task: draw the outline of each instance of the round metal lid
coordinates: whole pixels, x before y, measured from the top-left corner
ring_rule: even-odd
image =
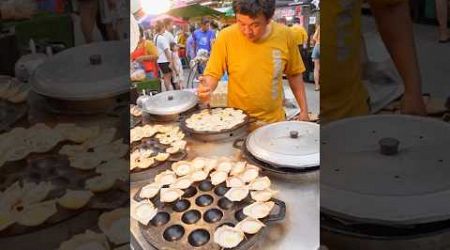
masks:
[[[76,47],[61,52],[50,58],[37,68],[31,80],[31,84],[34,91],[42,95],[59,99],[76,101],[80,100],[92,100],[110,97],[124,93],[129,90],[129,69],[128,64],[125,68],[123,63],[129,61],[129,53],[128,51],[129,41],[114,41],[95,43]]]
[[[342,120],[323,127],[321,137],[322,164],[321,169],[321,207],[328,213],[359,221],[393,224],[404,224],[432,222],[446,218],[450,218],[450,124],[434,119],[400,115],[376,115]]]
[[[173,90],[160,93],[145,99],[145,101],[142,105],[142,110],[147,113],[155,115],[172,115],[179,114],[188,110],[192,108],[196,105],[198,100],[195,94],[189,91],[179,90]]]
[[[267,125],[257,129],[250,134],[246,141],[246,146],[249,152],[257,159],[277,166],[296,168],[315,167],[320,166],[320,145],[319,147],[320,128],[318,124],[308,122],[292,121],[285,121]]]

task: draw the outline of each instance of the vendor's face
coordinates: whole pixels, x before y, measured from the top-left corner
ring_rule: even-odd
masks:
[[[241,32],[242,32],[244,36],[252,42],[255,42],[259,40],[265,33],[270,20],[267,20],[263,14],[259,14],[256,18],[252,18],[248,16],[240,14],[236,14],[236,20]]]

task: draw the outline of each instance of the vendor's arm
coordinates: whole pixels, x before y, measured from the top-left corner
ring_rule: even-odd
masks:
[[[395,64],[397,69],[403,80],[405,87],[405,91],[402,104],[402,112],[407,114],[424,115],[426,114],[425,106],[423,101],[421,87],[421,77],[418,64],[413,34],[412,23],[409,10],[408,1],[404,1],[370,0],[372,10],[377,22],[379,31],[384,42]]]
[[[299,104],[301,112],[300,113],[299,120],[308,121],[309,121],[308,107],[307,104],[306,98],[305,87],[302,74],[298,74],[296,75],[288,76],[288,81],[291,89],[298,104]]]
[[[226,45],[225,39],[221,35],[214,43],[212,49],[203,77],[198,78],[201,82],[198,88],[198,94],[200,101],[205,103],[209,102],[212,92],[217,88],[218,82],[221,78],[226,70],[227,66],[226,62],[227,60]]]
[[[303,78],[301,73],[305,71],[305,67],[302,60],[299,51],[298,53],[298,48],[293,37],[289,33],[288,40],[289,58],[284,73],[287,75],[289,84],[291,89],[300,108],[300,113],[299,120],[303,120],[308,121],[309,119],[305,88]]]

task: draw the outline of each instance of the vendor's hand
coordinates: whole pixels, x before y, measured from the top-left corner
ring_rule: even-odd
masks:
[[[308,113],[306,112],[301,112],[297,118],[297,120],[302,121],[310,121],[310,118]]]
[[[197,92],[198,94],[199,99],[201,103],[207,104],[210,102],[211,94],[211,88],[208,86],[204,77],[200,76],[199,79],[200,83],[199,83]]]
[[[411,94],[405,93],[402,100],[401,107],[401,113],[405,114],[414,115],[426,116],[427,114],[425,105],[421,94]]]

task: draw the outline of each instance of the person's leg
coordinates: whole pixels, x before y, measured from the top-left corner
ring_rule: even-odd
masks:
[[[93,42],[93,35],[94,27],[96,23],[96,17],[98,9],[98,4],[97,0],[86,0],[82,1],[79,1],[79,10],[81,22],[80,23],[82,32],[84,36],[86,44],[87,43],[89,43]]]
[[[315,89],[317,92],[320,88],[319,82],[320,72],[320,45],[316,44],[314,47],[312,54],[312,56],[311,56],[314,63],[314,77]]]
[[[437,17],[439,24],[439,41],[444,41],[450,38],[449,35],[447,26],[448,20],[448,0],[435,0]]]
[[[107,36],[107,40],[110,41],[119,40],[118,34],[117,30],[115,30],[112,24],[113,23],[104,23],[105,27]]]
[[[163,76],[163,78],[166,90],[167,91],[172,89],[171,78],[171,73],[169,72],[170,73],[165,73]]]
[[[317,92],[320,88],[319,82],[320,72],[320,61],[321,60],[317,59],[312,60],[314,61],[314,77],[315,89]]]

